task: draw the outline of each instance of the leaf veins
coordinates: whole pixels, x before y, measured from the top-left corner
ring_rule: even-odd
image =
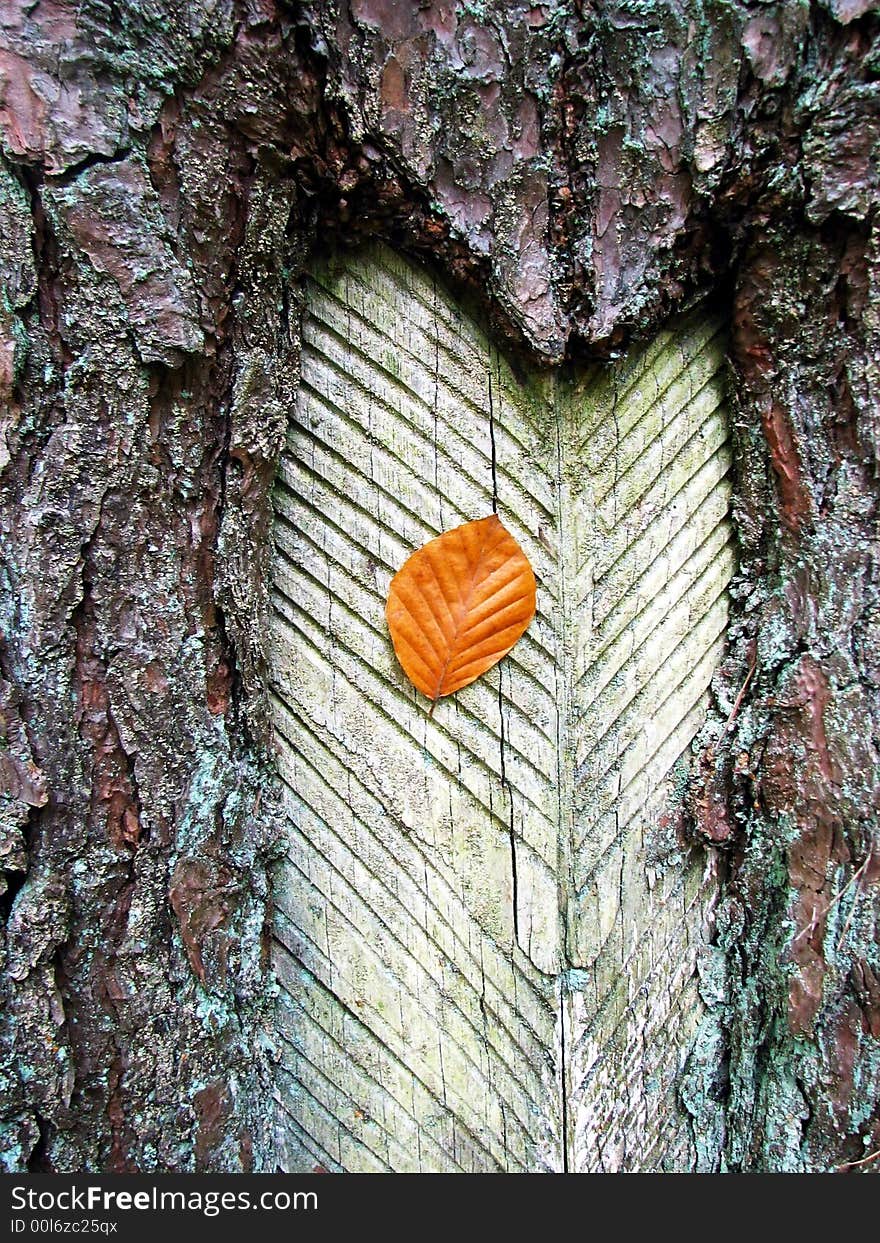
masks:
[[[532,567],[518,543],[495,515],[464,524],[432,540],[411,555],[391,581],[385,615],[398,660],[414,685],[433,701],[468,685],[507,654],[525,631],[535,614],[536,586]]]

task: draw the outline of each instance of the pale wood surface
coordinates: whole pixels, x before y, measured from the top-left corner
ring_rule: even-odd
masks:
[[[271,650],[278,765],[285,796],[287,855],[277,870],[274,953],[279,984],[277,1101],[280,1148],[291,1170],[491,1170],[687,1168],[695,1160],[675,1085],[702,1016],[694,966],[705,940],[715,888],[712,859],[677,848],[671,830],[688,748],[706,713],[706,688],[721,655],[732,557],[722,372],[724,343],[717,321],[698,313],[612,368],[521,377],[430,275],[377,247],[315,271],[307,289],[302,380],[277,481]],[[538,616],[512,654],[472,686],[439,703],[432,720],[395,660],[382,615],[388,582],[410,551],[442,530],[491,512],[494,496],[500,516],[528,554],[538,579]]]

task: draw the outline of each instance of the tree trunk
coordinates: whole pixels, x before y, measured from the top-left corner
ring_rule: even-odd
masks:
[[[375,0],[297,5],[250,0],[6,4],[0,63],[0,245],[3,255],[0,481],[4,546],[0,664],[3,732],[0,849],[4,872],[2,1149],[8,1170],[225,1170],[363,1166],[369,1120],[355,1097],[285,1123],[285,1075],[304,1087],[308,1027],[325,981],[300,962],[293,976],[280,965],[290,819],[279,711],[279,534],[288,424],[311,389],[301,327],[327,254],[379,238],[443,305],[486,324],[500,390],[558,389],[594,372],[616,394],[619,376],[694,307],[726,324],[738,566],[730,586],[727,640],[680,816],[673,800],[665,847],[637,857],[638,884],[654,866],[665,898],[711,873],[678,995],[688,998],[671,1069],[634,1089],[615,1042],[559,1060],[554,1024],[590,1027],[602,1004],[581,979],[591,954],[570,930],[552,963],[535,943],[533,968],[553,996],[531,1103],[541,1125],[518,1150],[504,1112],[518,1090],[488,1079],[487,1133],[468,1138],[410,1107],[423,1167],[471,1166],[502,1167],[494,1126],[512,1168],[871,1170],[880,1144],[880,961],[877,956],[878,632],[876,537],[878,478],[877,17],[862,0],[760,6],[705,2],[456,6]],[[489,928],[500,971],[520,943],[517,896]],[[326,1027],[354,1066],[361,1014]],[[389,1138],[402,1134],[385,1117],[381,1167],[400,1168]],[[512,717],[500,726],[507,815],[516,780],[503,761]],[[312,865],[338,870],[339,858],[317,844]],[[308,538],[309,508],[297,505],[291,530]],[[400,840],[398,892],[414,842]],[[606,934],[623,937],[627,916],[614,910]],[[379,909],[366,878],[351,897]],[[605,1075],[607,1117],[589,1094]],[[364,351],[345,322],[332,339]],[[642,987],[634,953],[617,960]]]

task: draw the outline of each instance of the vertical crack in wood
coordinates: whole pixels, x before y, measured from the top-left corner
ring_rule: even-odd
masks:
[[[502,690],[503,667],[498,669],[499,755],[501,788],[508,801],[509,831],[511,874],[511,895],[514,945],[519,946],[518,886],[514,798],[513,789],[506,777],[504,701]],[[495,403],[493,395],[492,364],[492,352],[490,347],[488,359],[487,382],[492,488],[492,512],[497,515],[499,511],[499,502],[497,468],[497,452],[495,430]]]

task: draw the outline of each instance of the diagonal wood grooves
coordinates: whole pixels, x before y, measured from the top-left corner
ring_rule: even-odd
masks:
[[[359,1042],[350,1042],[344,1045],[305,1009],[292,1003],[289,997],[284,997],[290,1013],[290,1029],[298,1032],[296,1041],[282,1033],[283,1045],[297,1055],[302,1041],[300,1034],[304,1031],[309,1036],[315,1035],[322,1046],[327,1041],[340,1057],[354,1060],[364,1085],[356,1100],[363,1097],[364,1093],[379,1089],[384,1085],[389,1087],[389,1095],[399,1108],[388,1110],[399,1124],[393,1133],[387,1127],[385,1133],[388,1138],[399,1138],[404,1141],[414,1139],[418,1131],[417,1120],[403,1092],[395,1091],[394,1076],[386,1072],[384,1079],[376,1078],[359,1047]],[[442,1167],[448,1164],[458,1171],[463,1169],[457,1162],[452,1162],[430,1135],[423,1132],[419,1139],[431,1153],[433,1160]],[[411,1163],[412,1158],[404,1143],[396,1143],[400,1156],[394,1167],[415,1170],[419,1167]],[[291,1071],[287,1059],[282,1053],[282,1066]]]
[[[398,690],[391,676],[384,675],[363,655],[354,651],[337,636],[333,645],[338,659],[340,652],[354,659],[348,670],[357,673],[359,680],[381,686],[380,695],[374,695],[374,708],[400,734],[400,725],[386,705],[384,691],[394,692]],[[474,712],[462,710],[458,718],[478,727],[469,735],[474,749],[478,737],[481,744],[479,750],[471,749],[470,762],[492,777],[500,777],[500,768],[492,748],[493,738],[484,720]],[[287,606],[296,609],[299,617],[308,618],[308,613],[285,598],[281,602],[275,592],[277,620],[282,617],[292,624],[299,638],[309,644],[313,652],[320,657],[324,654],[314,640],[289,612]],[[542,806],[529,791],[529,779],[522,779],[521,785],[512,785],[539,815],[547,815]],[[524,752],[516,748],[514,758],[522,760],[522,773],[546,780],[546,774],[535,766]],[[461,781],[461,775],[444,765],[450,777]],[[438,763],[444,763],[432,752],[434,760]],[[472,790],[476,798],[481,797],[476,788]],[[472,783],[466,782],[469,789]]]
[[[509,1073],[505,1076],[505,1099],[525,1132],[529,1131],[529,1112],[534,1113],[535,1104],[526,1088],[508,1068]],[[478,1083],[482,1075],[481,1069],[468,1052],[469,1047],[480,1049],[479,1033],[475,1042],[468,1037],[472,1034],[459,1028],[459,1039],[448,1045],[465,1067],[465,1081]],[[390,1022],[385,1016],[365,1005],[363,1012],[372,1011],[371,1028],[384,1046],[390,1049],[404,1045],[406,1034],[398,1023]],[[354,991],[351,981],[344,972],[337,971],[334,978],[336,994],[352,995]],[[431,1089],[421,1076],[436,1105],[446,1102],[448,1096],[458,1096],[451,1088]],[[470,1098],[461,1097],[455,1114],[459,1120],[470,1118],[474,1104]],[[332,913],[346,919],[339,903],[313,885]],[[414,993],[408,992],[404,1003],[408,1011],[418,1007],[419,1000]],[[448,1002],[441,1007],[447,1021],[456,1030],[451,1021],[453,1008]],[[369,953],[378,955],[382,945],[381,939],[377,947],[369,946]],[[299,870],[294,868],[300,882],[309,883]],[[356,933],[362,930],[351,924],[352,931]],[[439,1016],[442,1010],[435,1007],[433,1012]],[[405,1011],[401,1009],[401,1024]],[[404,975],[409,964],[404,964]],[[392,937],[398,947],[401,943]]]
[[[326,330],[324,335],[314,334],[321,344],[327,379],[336,377],[344,380],[362,396],[375,403],[388,417],[401,424],[418,439],[418,443],[432,454],[436,451],[450,464],[461,470],[463,460],[446,449],[435,445],[433,438],[433,397],[439,398],[442,389],[450,401],[462,402],[470,415],[482,417],[483,407],[470,396],[459,389],[440,385],[430,401],[416,390],[407,388],[398,375],[384,368],[379,369],[396,391],[401,405],[396,405],[369,383],[375,377],[377,369],[369,354],[347,343],[343,330],[313,316],[312,322],[305,320],[304,340],[310,344],[312,333],[318,326]],[[485,487],[485,478],[480,479],[474,467],[491,464],[491,455],[487,445],[484,451],[478,450],[478,437],[471,438],[456,431],[455,423],[448,423],[445,429],[453,443],[469,458],[474,459],[468,476],[475,487]],[[552,514],[551,504],[536,492],[529,492],[530,500],[542,508],[548,519]],[[331,406],[336,404],[330,394],[306,382],[315,397]],[[508,486],[517,489],[524,486],[515,474],[502,467],[502,473]],[[522,451],[523,445],[510,436],[506,447],[512,453]],[[353,366],[354,358],[360,358],[368,371],[365,378],[361,367]],[[327,350],[328,338],[337,344],[339,352]],[[420,411],[426,413],[423,420],[416,419]],[[366,334],[371,331],[370,325],[363,323]],[[422,360],[414,358],[413,362],[421,368]],[[336,410],[345,417],[345,411]]]
[[[294,461],[289,458],[282,460],[279,482],[291,491],[296,491],[294,470],[309,474],[315,485],[319,481],[326,485],[332,497],[332,481],[325,478],[311,465],[299,459]],[[372,534],[376,536],[386,532],[399,546],[398,558],[404,556],[405,546],[386,520],[360,506],[353,506],[349,499],[338,495],[333,498],[338,508],[355,508],[376,527]],[[346,466],[346,475],[353,475],[369,484],[374,492],[382,492],[384,499],[396,507],[396,503],[390,493],[384,492],[369,475],[359,469],[352,462]],[[420,541],[424,542],[437,532],[419,522],[418,528]],[[295,453],[305,451],[305,447],[294,444],[288,447]],[[536,646],[541,646],[539,641],[526,635],[526,642]],[[308,503],[314,504],[318,497],[303,498]],[[381,558],[381,554],[371,549],[371,554]],[[552,655],[545,646],[544,650],[552,661]],[[465,521],[463,514],[459,513],[455,516]],[[342,465],[345,466],[344,460],[335,455]],[[312,440],[317,439],[312,433],[307,439]],[[338,523],[330,523],[338,528]],[[552,589],[552,583],[547,586]]]
[[[476,397],[458,382],[462,378],[488,372],[484,354],[478,349],[471,352],[469,357],[463,357],[462,345],[466,345],[466,337],[456,333],[456,350],[449,349],[444,338],[440,338],[441,348],[449,367],[440,374],[428,376],[424,363],[430,355],[430,346],[436,338],[433,333],[430,341],[423,336],[424,350],[413,351],[393,333],[384,332],[381,326],[383,309],[387,310],[388,301],[395,299],[394,280],[384,291],[383,299],[375,304],[377,319],[367,318],[355,312],[361,322],[362,341],[381,336],[395,355],[403,351],[415,365],[408,374],[417,378],[425,377],[423,387],[436,391],[442,386],[456,402],[464,402],[470,412],[482,416],[484,412],[482,391]],[[346,316],[343,321],[323,320],[324,326],[351,351],[368,363],[372,375],[379,370],[398,386],[405,387],[405,381],[391,369],[381,364],[381,349],[363,349],[357,340],[352,341],[351,319]],[[527,441],[517,436],[515,428],[504,428],[501,432],[520,450],[527,449]],[[310,303],[311,318],[319,318],[322,305],[321,299]],[[435,305],[421,302],[420,309],[427,317],[433,317]],[[322,284],[321,289],[336,304],[343,305],[337,295]],[[417,388],[408,388],[409,393],[427,406],[433,404],[422,398]],[[453,406],[449,412],[449,423],[454,426],[455,412]],[[476,431],[485,438],[486,428],[478,424]]]
[[[447,946],[444,951],[462,975],[471,975],[469,982],[476,993],[475,955],[454,924],[466,905],[455,889],[456,876],[434,868],[430,895],[423,890],[418,897],[424,908],[423,922],[427,922],[429,912],[434,917],[430,930],[425,935]],[[361,820],[369,820],[376,809],[382,811],[388,820],[389,851],[377,843],[375,852],[394,861],[397,886],[411,884],[415,893],[427,867],[429,854],[424,845],[411,836],[365,785],[346,772],[346,798],[351,804],[360,791],[369,805],[370,816],[361,816]],[[542,1050],[546,1026],[542,1016],[542,994],[535,989],[521,962],[510,962],[511,978],[515,977],[518,1013],[516,1025],[508,1024],[511,1036],[530,1060],[535,1060],[528,1049]],[[514,1009],[510,999],[499,990],[496,981],[497,971],[506,968],[497,958],[498,949],[483,935],[479,940],[481,969],[481,1007],[486,1004],[500,1012],[504,1006]],[[324,775],[318,775],[318,762],[326,772],[338,768],[337,776],[345,771],[344,756],[337,756],[331,748],[301,734],[296,756],[306,762],[316,775],[313,787],[317,795],[328,783]],[[295,798],[299,798],[291,782],[297,779],[288,755],[281,755],[282,776]],[[482,966],[487,955],[496,970],[487,980]],[[316,754],[314,759],[304,755],[309,748]],[[440,892],[442,907],[433,895]],[[415,909],[411,900],[407,910]],[[394,854],[389,855],[393,841]]]
[[[722,379],[724,334],[718,320],[697,312],[615,366],[521,379],[433,278],[379,247],[317,269],[306,283],[301,382],[278,472],[269,648],[286,851],[276,870],[275,962],[279,985],[276,1099],[279,1154],[285,1169],[464,1171],[647,1168],[690,1141],[674,1080],[702,1014],[694,968],[715,893],[713,872],[675,837],[677,787],[685,754],[704,717],[707,685],[722,653],[733,552],[728,519],[730,461]],[[411,551],[445,530],[495,510],[532,562],[538,584],[537,617],[511,654],[472,685],[439,703],[432,721],[394,658],[383,617],[389,582]],[[451,635],[455,598],[444,593],[428,622],[439,645]],[[504,607],[507,584],[483,601],[483,610]],[[480,614],[469,619],[468,640],[482,637]]]
[[[377,626],[367,621],[359,610],[342,605],[337,602],[334,624],[317,630],[363,665],[368,676],[379,676],[394,693],[399,693],[400,679],[390,654],[380,665],[375,656],[378,644],[384,644],[385,636]],[[287,619],[306,635],[309,622],[314,626],[314,619],[308,608],[292,600],[291,591],[285,589],[291,577],[291,563],[284,550],[284,562],[276,568],[276,592],[298,615],[288,614]],[[497,694],[491,705],[482,686],[466,705],[459,705],[460,713],[480,729],[491,728],[487,718],[492,716],[492,707],[497,708]],[[521,724],[525,736],[539,744],[537,752],[514,747],[515,752],[527,771],[546,775],[550,770],[538,766],[544,751],[534,734],[539,734],[548,741],[548,732],[524,720]],[[301,600],[312,600],[316,612],[320,601],[329,599],[326,583],[322,583],[314,574],[299,566],[299,584]],[[361,619],[363,631],[368,631],[370,651],[363,651],[367,638],[347,640],[340,623],[347,616]],[[518,670],[542,700],[544,687],[519,664]],[[490,769],[498,769],[492,760],[484,756],[484,761]],[[311,641],[317,652],[323,651],[320,644],[314,636]],[[299,619],[306,623],[305,629]],[[526,789],[524,795],[530,797]]]
[[[536,1034],[525,1030],[514,1031],[508,1020],[509,1004],[506,999],[493,992],[493,1004],[496,997],[499,1004],[497,1012],[482,996],[478,1009],[484,1027],[488,1014],[493,1016],[492,1036],[497,1050],[503,1058],[511,1077],[527,1090],[527,1086],[518,1076],[516,1068],[519,1063],[536,1064],[547,1055]],[[468,948],[455,938],[454,930],[448,927],[446,936],[438,938],[424,933],[424,942],[428,953],[432,948],[438,951],[438,963],[442,955],[442,940],[451,941],[454,949],[459,951],[464,959],[468,957]],[[384,891],[389,905],[393,903],[394,894],[386,887]],[[468,1019],[476,1029],[480,1026],[475,1012]],[[530,1049],[517,1041],[527,1034],[529,1038]],[[433,910],[442,921],[442,914],[433,906]],[[345,846],[338,837],[340,852]],[[488,1037],[484,1030],[483,1041],[488,1044]],[[471,960],[467,965],[477,965]],[[426,969],[433,970],[428,963]],[[500,1035],[506,1038],[499,1041]]]
[[[517,1043],[517,1037],[522,1033],[510,1033],[515,1049],[514,1056],[504,1058],[504,1063],[511,1079],[520,1085],[528,1095],[528,1087],[519,1077],[517,1071],[517,1062],[524,1060],[528,1063],[534,1060],[524,1047]],[[402,941],[400,927],[392,928],[387,916],[378,921],[401,943],[401,952],[406,956],[412,952]],[[442,980],[438,978],[436,964],[429,961],[423,965],[436,986],[442,986]],[[481,1026],[476,1017],[476,1010],[466,1015],[457,1004],[453,1002],[465,1021],[476,1029]],[[310,819],[309,812],[317,821],[322,819],[311,805],[303,803],[306,822]],[[394,895],[388,887],[381,886],[385,897],[390,900],[385,905],[390,909],[394,904]],[[312,836],[315,845],[320,845],[319,839],[327,840],[328,835],[310,833],[306,827],[302,834]],[[338,849],[335,853],[345,854],[345,846],[341,839],[333,835]],[[345,875],[336,866],[335,871],[345,886]],[[292,866],[296,866],[295,857],[287,852]],[[429,935],[425,933],[425,941],[437,944]],[[542,1057],[544,1051],[536,1046]],[[358,871],[355,866],[351,872]]]

